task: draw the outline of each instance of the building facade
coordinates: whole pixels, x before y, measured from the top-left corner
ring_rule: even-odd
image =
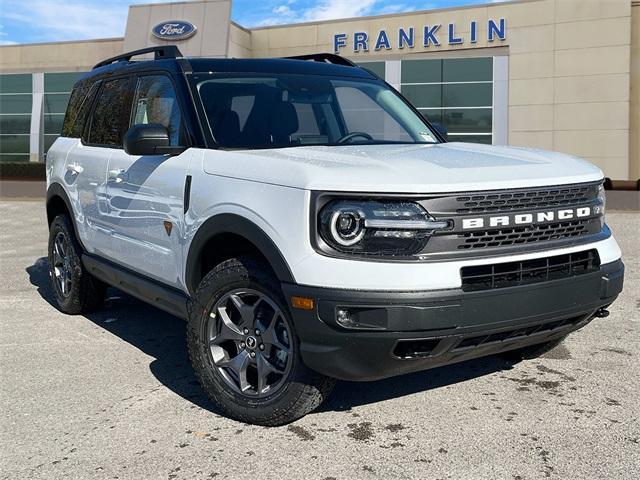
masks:
[[[231,21],[231,0],[199,0],[190,2],[130,6],[124,38],[0,47],[0,161],[42,161],[47,150],[59,133],[69,93],[76,78],[104,58],[148,46],[176,43],[185,56],[234,57],[276,57],[335,51],[372,70],[405,95],[429,120],[441,124],[447,131],[449,140],[512,145],[560,151],[582,157],[600,166],[608,177],[615,180],[634,180],[640,178],[640,0],[522,0],[465,7],[247,29]]]

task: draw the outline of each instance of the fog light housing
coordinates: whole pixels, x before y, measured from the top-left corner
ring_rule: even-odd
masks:
[[[349,311],[345,309],[339,309],[336,313],[336,320],[338,324],[344,327],[349,328],[354,326],[355,322],[351,315]]]

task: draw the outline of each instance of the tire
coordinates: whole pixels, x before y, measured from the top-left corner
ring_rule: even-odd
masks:
[[[58,308],[63,312],[69,314],[83,314],[97,309],[104,301],[106,290],[106,285],[88,273],[81,261],[82,249],[77,240],[72,226],[69,217],[65,215],[57,215],[49,228],[48,256],[49,266],[49,274]]]
[[[218,265],[203,278],[189,306],[187,337],[189,355],[199,382],[211,400],[229,417],[242,422],[266,426],[281,426],[302,417],[316,408],[327,398],[336,381],[308,369],[301,360],[298,339],[293,328],[291,317],[277,280],[263,261],[253,256],[243,256],[227,260]]]
[[[566,339],[566,335],[557,339],[547,342],[539,344],[531,345],[517,349],[503,352],[499,355],[508,361],[517,362],[524,360],[534,359],[539,357],[552,350],[558,346]]]

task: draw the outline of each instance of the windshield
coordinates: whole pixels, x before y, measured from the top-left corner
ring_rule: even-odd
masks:
[[[217,143],[222,147],[247,149],[262,148],[276,148],[313,145],[388,144],[393,143],[438,143],[436,135],[430,131],[425,121],[402,100],[396,92],[380,81],[313,75],[242,75],[234,74],[229,76],[199,75],[195,77],[196,84],[211,131]]]

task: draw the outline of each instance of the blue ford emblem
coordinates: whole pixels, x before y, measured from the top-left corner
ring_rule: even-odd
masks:
[[[152,34],[159,39],[168,40],[183,40],[193,36],[196,32],[196,27],[191,23],[184,21],[167,21],[157,24],[152,30]]]

